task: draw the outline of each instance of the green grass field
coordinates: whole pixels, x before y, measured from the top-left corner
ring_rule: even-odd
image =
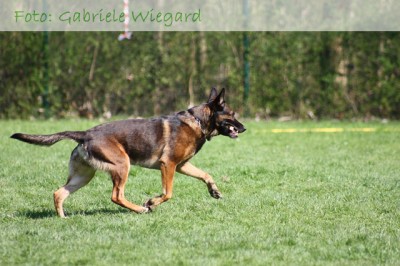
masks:
[[[75,144],[70,141],[63,141],[49,148],[34,146],[8,139],[13,132],[46,133],[67,130],[84,130],[98,123],[94,121],[79,120],[75,121],[0,121],[0,163],[0,265],[400,265],[400,124],[322,122],[259,123],[245,122],[248,129],[237,141],[219,136],[206,144],[192,162],[213,176],[224,196],[220,201],[210,197],[205,185],[192,178],[177,174],[175,180],[174,197],[151,214],[137,215],[110,202],[112,182],[105,173],[98,172],[91,183],[68,198],[64,205],[69,219],[61,219],[55,216],[52,196],[54,191],[65,183],[68,171],[68,158]],[[160,172],[132,166],[125,196],[131,201],[143,204],[148,198],[161,193]],[[319,128],[341,128],[333,132],[320,132]],[[370,128],[363,132],[359,128]]]

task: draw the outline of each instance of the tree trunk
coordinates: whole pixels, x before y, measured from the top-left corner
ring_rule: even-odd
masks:
[[[195,76],[196,76],[196,44],[195,35],[194,33],[192,34],[191,47],[190,59],[191,65],[190,63],[191,67],[188,87],[189,99],[189,108],[193,107],[195,103],[195,97],[193,81]]]

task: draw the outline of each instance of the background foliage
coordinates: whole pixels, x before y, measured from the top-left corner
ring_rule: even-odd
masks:
[[[367,33],[349,32],[314,32],[310,33],[290,32],[219,33],[211,32],[145,32],[135,33],[130,41],[117,42],[118,33],[102,32],[0,32],[0,118],[59,117],[81,116],[90,118],[106,114],[119,115],[150,116],[184,109],[189,105],[203,102],[211,86],[228,88],[228,102],[242,114],[264,118],[280,116],[322,118],[400,118],[400,32],[371,32]],[[247,101],[243,101],[244,37],[245,33],[249,37],[250,93]]]

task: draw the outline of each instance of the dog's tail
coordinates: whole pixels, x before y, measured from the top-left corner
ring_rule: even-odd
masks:
[[[46,146],[50,146],[59,141],[65,139],[71,139],[79,143],[83,143],[85,139],[86,135],[86,131],[64,131],[66,132],[61,132],[53,134],[47,135],[35,135],[19,133],[16,133],[11,136],[11,138],[19,140],[28,143],[38,145]]]

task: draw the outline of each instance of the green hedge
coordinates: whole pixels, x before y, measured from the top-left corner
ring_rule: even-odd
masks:
[[[377,33],[335,32],[322,33],[276,32],[226,33],[204,32],[146,32],[134,33],[132,40],[119,42],[117,32],[54,32],[48,33],[36,32],[0,32],[0,118],[59,117],[79,116],[86,117],[97,117],[106,113],[142,116],[150,116],[185,109],[190,103],[195,104],[204,101],[211,87],[228,88],[228,102],[240,112],[263,118],[285,116],[296,118],[312,117],[345,119],[354,117],[363,118],[375,117],[396,119],[400,118],[400,33],[394,32]],[[250,91],[248,100],[243,102],[244,51],[243,40],[245,33],[249,37]]]

